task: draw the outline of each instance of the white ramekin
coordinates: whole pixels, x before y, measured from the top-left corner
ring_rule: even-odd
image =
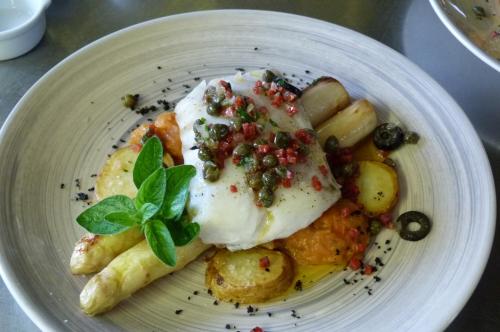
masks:
[[[26,12],[26,20],[21,21],[17,26],[10,27],[6,30],[0,30],[0,61],[14,58],[26,53],[34,47],[41,39],[45,31],[46,24],[45,19],[45,12],[52,0],[8,0],[3,4],[4,0],[0,0],[0,7],[7,8],[17,8]]]

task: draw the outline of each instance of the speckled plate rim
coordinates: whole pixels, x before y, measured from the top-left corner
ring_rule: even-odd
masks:
[[[447,307],[443,308],[435,320],[427,322],[429,330],[444,330],[465,305],[476,287],[486,266],[494,239],[496,216],[496,197],[492,171],[485,150],[479,137],[468,118],[460,107],[446,91],[432,78],[417,66],[401,54],[377,41],[358,32],[328,22],[299,15],[277,12],[273,12],[284,16],[282,17],[299,18],[303,20],[330,25],[343,32],[363,39],[374,47],[384,48],[387,53],[396,60],[406,65],[411,72],[421,80],[427,81],[434,91],[455,110],[456,116],[462,125],[463,133],[469,136],[474,145],[478,149],[477,154],[481,159],[477,161],[486,166],[483,176],[487,177],[488,187],[483,189],[488,192],[489,201],[483,204],[489,209],[488,220],[483,222],[489,227],[488,237],[484,238],[480,252],[476,253],[476,265],[472,267],[474,275],[469,277],[470,283],[464,287],[456,290],[455,297]],[[256,15],[272,11],[228,9],[230,10],[219,10],[199,11],[173,15],[159,18],[136,24],[107,35],[81,48],[64,59],[46,73],[24,94],[7,118],[0,130],[0,145],[6,138],[7,130],[27,109],[23,107],[43,82],[50,77],[56,76],[68,65],[86,55],[87,51],[106,42],[110,39],[136,29],[164,21],[173,21],[188,18],[202,18],[206,15],[215,14],[233,14],[243,13]],[[15,275],[10,268],[4,253],[0,251],[0,275],[11,294],[22,309],[35,324],[43,331],[54,331],[59,330],[60,322],[50,318],[44,311],[34,305],[29,294],[16,279]]]
[[[463,45],[471,52],[481,60],[500,73],[500,62],[480,48],[469,39],[462,30],[459,29],[446,13],[442,7],[439,3],[440,0],[429,0],[430,3],[434,11],[441,21],[445,26],[459,41]]]

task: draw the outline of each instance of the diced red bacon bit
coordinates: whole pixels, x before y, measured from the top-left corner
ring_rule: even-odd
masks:
[[[270,261],[268,256],[265,256],[259,259],[259,266],[262,268],[268,268],[270,265]]]
[[[225,94],[225,98],[227,99],[231,99],[233,96],[233,94],[231,90],[226,90]]]
[[[493,30],[490,35],[490,36],[492,39],[500,36],[500,32],[499,32],[495,30]]]
[[[295,137],[300,141],[305,144],[312,144],[314,141],[314,136],[308,130],[304,129],[300,129],[295,132]]]
[[[318,178],[317,176],[313,176],[312,179],[312,184],[313,188],[317,191],[321,191],[322,189],[322,184]]]
[[[263,82],[260,80],[258,80],[256,81],[254,86],[257,87],[262,87],[263,86]]]
[[[279,164],[283,166],[289,165],[288,164],[287,158],[283,157],[278,157]]]
[[[262,154],[268,154],[271,150],[271,149],[270,145],[267,144],[257,145],[257,153]]]
[[[364,243],[358,243],[357,246],[357,252],[360,253],[364,253],[366,251],[367,247]]]
[[[272,105],[276,107],[280,107],[283,103],[284,101],[282,96],[278,94],[276,94],[272,99]]]
[[[323,176],[327,176],[328,174],[328,167],[327,169],[326,165],[320,165],[319,168],[320,171]]]
[[[293,165],[297,164],[298,160],[298,156],[297,155],[287,154],[287,159],[286,157],[287,164]]]
[[[352,239],[355,240],[359,237],[360,233],[358,229],[356,228],[350,228],[347,232],[348,236]]]
[[[357,258],[352,258],[349,263],[349,267],[353,270],[359,270],[361,266],[361,260]]]
[[[238,165],[241,163],[241,157],[239,156],[233,156],[232,160],[233,164]]]
[[[289,91],[284,91],[283,96],[284,100],[288,102],[293,102],[297,99],[297,95]]]
[[[256,111],[262,115],[265,115],[269,114],[269,109],[268,111],[267,107],[263,106],[261,107]]]
[[[142,144],[132,144],[130,147],[132,151],[136,152],[140,152],[142,148]]]
[[[257,128],[255,123],[243,123],[242,126],[244,137],[246,140],[250,140],[256,138],[257,134]]]
[[[253,91],[256,95],[261,95],[264,91],[265,90],[261,87],[255,87],[254,86]]]
[[[281,180],[281,183],[284,188],[290,188],[292,183],[292,180],[287,178],[285,178]]]
[[[226,91],[231,90],[231,86],[230,83],[226,82],[228,81],[220,80],[219,83],[224,89]]]
[[[374,267],[371,265],[365,265],[364,267],[363,274],[366,275],[371,275],[374,271]]]
[[[276,149],[274,152],[275,156],[279,158],[282,158],[286,156],[285,149]]]
[[[351,149],[347,148],[341,148],[334,154],[329,154],[328,157],[329,163],[333,166],[343,165],[352,162],[353,158],[353,153]]]
[[[297,106],[293,105],[289,105],[287,108],[287,113],[289,116],[293,116],[297,113],[299,112],[299,108]]]
[[[264,330],[262,328],[257,326],[258,327],[254,327],[250,332],[264,332]]]
[[[358,187],[353,179],[348,179],[342,184],[341,193],[342,193],[342,197],[350,200],[354,202],[356,202],[358,196],[360,192]]]
[[[233,118],[236,112],[234,108],[234,107],[231,106],[226,108],[221,112],[222,116],[231,118],[232,116]]]
[[[244,141],[245,139],[244,134],[239,132],[233,134],[233,141],[235,144],[236,145]]]
[[[238,192],[237,186],[233,184],[229,186],[231,187],[229,188],[232,193],[234,193]]]
[[[237,108],[243,107],[245,105],[245,101],[243,97],[241,96],[237,96],[234,103]]]
[[[379,219],[382,224],[387,227],[388,225],[392,223],[392,215],[389,213],[384,213],[379,216]]]
[[[232,145],[231,143],[226,141],[221,141],[223,142],[220,142],[218,147],[219,151],[220,151],[226,155],[229,156],[232,151]]]

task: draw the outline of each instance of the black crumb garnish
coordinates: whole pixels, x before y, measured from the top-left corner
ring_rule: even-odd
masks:
[[[376,265],[383,267],[384,265],[380,257],[376,257],[375,260]]]
[[[254,47],[254,51],[257,51],[258,49],[258,47]]]
[[[271,317],[272,315],[272,313],[271,312],[267,312],[268,317]]]
[[[61,189],[64,189],[65,188],[65,184],[63,183],[61,183],[60,186]]]
[[[308,74],[312,73],[308,70],[305,70],[306,75],[307,74]]]
[[[340,255],[340,250],[338,249],[336,249],[336,254],[337,256]]]
[[[230,328],[231,330],[231,325],[230,324],[226,324],[225,327],[225,328],[229,330]]]
[[[162,105],[163,110],[166,111],[170,110],[171,106],[169,102],[163,99],[159,99],[161,100],[157,100],[157,105],[158,103],[161,107]]]
[[[95,187],[92,187],[88,189],[89,192],[93,192],[95,189]]]
[[[91,174],[90,177],[97,177],[97,174]]]
[[[234,305],[235,308],[238,309],[240,305],[239,301],[238,303],[237,301]]]
[[[351,284],[348,280],[344,278],[343,280],[344,284],[349,285]]]
[[[126,143],[126,140],[122,139],[120,139],[118,140],[122,143]]]
[[[219,303],[216,299],[213,303],[213,305],[217,306]]]
[[[198,81],[202,78],[198,77],[194,77],[193,79],[194,81]]]
[[[166,93],[166,89],[162,89],[161,91],[162,93]]]
[[[190,300],[191,300],[191,296],[188,296],[187,299]]]
[[[170,78],[166,79],[169,81],[167,82],[172,82],[172,79]]]
[[[292,309],[292,311],[291,309],[292,313],[291,316],[295,318],[299,319],[302,317],[298,315],[297,315],[296,311]]]
[[[372,295],[372,291],[371,290],[367,290],[369,291],[367,292],[370,297]]]
[[[77,195],[76,200],[82,200],[84,201],[89,199],[89,197],[86,193],[80,192],[75,195]]]
[[[154,112],[157,111],[157,107],[155,105],[151,105],[149,106],[145,106],[136,111],[135,110],[136,114],[139,114],[144,115],[150,112]]]
[[[193,294],[193,295],[197,295],[200,293],[198,291],[194,291]]]
[[[385,243],[387,245],[391,243],[391,240],[386,240]]]
[[[380,282],[381,280],[381,278],[377,276],[374,276],[375,283],[376,282]]]
[[[270,272],[270,269],[269,268],[265,268],[266,273],[267,272]]]
[[[236,72],[237,71],[245,72],[245,69],[240,67],[239,68],[235,68]]]
[[[250,313],[248,314],[253,313],[254,313],[254,307],[250,306],[248,306],[247,309],[247,313]]]
[[[209,295],[212,295],[212,290],[210,289],[208,289],[207,292]]]
[[[186,84],[183,84],[182,86],[187,89],[190,89],[191,88],[190,85]]]
[[[195,145],[196,146],[193,146],[189,149],[191,150],[195,150],[199,149],[199,147]]]
[[[112,145],[113,150],[114,149],[118,149],[118,146],[116,145]]]
[[[163,68],[161,66],[157,66],[157,69],[160,70]]]
[[[94,104],[94,101],[90,101],[90,104]]]
[[[295,284],[294,289],[297,291],[302,291],[303,287],[302,289],[302,282],[301,280],[297,280]]]
[[[75,179],[74,182],[75,180],[75,185],[79,190],[81,188],[80,179]]]
[[[175,310],[175,314],[178,315],[182,313],[184,311],[181,309],[177,309],[179,310]]]

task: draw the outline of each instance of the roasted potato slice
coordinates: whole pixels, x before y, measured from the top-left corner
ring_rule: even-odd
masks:
[[[321,77],[314,81],[312,85],[304,89],[303,93],[300,99],[305,110],[309,115],[312,125],[316,126],[335,114],[342,109],[348,106],[350,102],[350,97],[343,85],[335,79],[331,77]]]
[[[210,260],[206,272],[206,285],[218,299],[227,301],[231,300],[241,303],[257,303],[265,301],[281,294],[289,288],[294,278],[294,266],[291,258],[283,252],[261,248],[252,248],[252,249],[233,252],[223,249],[219,250]]]
[[[363,206],[363,210],[369,214],[374,215],[378,215],[387,212],[396,204],[398,197],[399,186],[397,174],[395,169],[383,163],[374,161],[363,161],[359,163],[359,177],[357,177],[355,182],[359,190],[359,194],[356,201]]]
[[[374,136],[370,135],[364,139],[358,144],[355,147],[353,153],[353,161],[374,161],[383,162],[387,157],[390,152],[382,150],[376,147],[373,141],[373,137]]]
[[[316,128],[318,133],[320,143],[323,145],[329,136],[333,135],[338,139],[340,148],[353,146],[371,133],[375,128],[377,124],[377,118],[376,113],[371,103],[366,100],[358,100],[343,110],[333,116]]]

